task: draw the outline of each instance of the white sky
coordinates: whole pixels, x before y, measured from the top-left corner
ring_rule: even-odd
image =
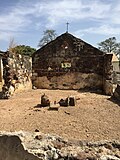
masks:
[[[95,46],[100,42],[107,38],[115,36],[120,43],[120,4],[120,0],[4,0],[0,0],[0,50],[7,50],[11,38],[14,38],[16,43],[19,45],[21,44],[28,45],[32,47],[37,48],[38,43],[42,36],[44,30],[48,29],[52,29],[56,30],[57,35],[59,35],[66,32],[66,22],[70,22],[69,29],[69,33],[73,34],[73,35],[78,37]]]

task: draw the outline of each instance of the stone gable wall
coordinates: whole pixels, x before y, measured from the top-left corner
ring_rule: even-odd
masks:
[[[110,80],[109,77],[109,73],[111,69],[111,60],[110,62],[111,57],[110,55],[106,57],[105,54],[96,48],[77,38],[71,35],[66,33],[56,39],[40,49],[33,55],[33,86],[34,84],[37,88],[60,89],[77,89],[90,88],[103,89],[107,89],[104,84],[106,83],[106,87],[107,85],[106,80]]]

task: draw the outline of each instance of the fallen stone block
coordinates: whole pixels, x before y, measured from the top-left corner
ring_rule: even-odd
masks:
[[[52,104],[49,108],[49,110],[53,110],[58,111],[59,109],[59,105],[55,104],[53,106]]]
[[[60,106],[68,107],[67,106],[69,105],[68,100],[68,98],[64,99],[62,99],[58,102]]]
[[[75,106],[75,98],[73,97],[69,97],[69,106]]]

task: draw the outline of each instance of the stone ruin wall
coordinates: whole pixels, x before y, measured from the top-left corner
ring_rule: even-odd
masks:
[[[3,68],[2,63],[2,57],[0,55],[0,83],[3,81],[2,76],[3,76],[2,73]]]
[[[63,41],[63,39],[57,40],[52,45],[51,43],[44,47],[39,51],[39,49],[36,53],[33,58],[33,77],[32,75],[33,82],[33,86],[34,84],[37,88],[58,89],[82,89],[86,88],[95,89],[102,89],[104,90],[106,94],[110,94],[111,95],[112,86],[111,85],[110,73],[108,73],[112,71],[111,55],[105,56],[105,54],[97,49],[86,43],[78,39],[74,38],[72,40],[68,37],[67,39]],[[65,49],[61,47],[64,41],[66,42],[67,40],[68,47],[69,48]],[[68,67],[64,68],[61,64],[65,62],[70,66]]]
[[[113,95],[113,98],[116,98],[120,103],[120,84],[117,84],[117,86]]]
[[[106,95],[113,95],[113,71],[112,58],[113,54],[105,54],[104,59],[104,65],[103,80],[103,89]]]
[[[23,90],[27,90],[32,89],[32,84],[31,80],[32,72],[32,60],[31,58],[27,56],[23,56],[21,55],[8,52],[5,52],[2,59],[3,61],[3,76],[4,84],[2,88],[3,98],[9,98],[15,91],[15,93]]]
[[[0,133],[0,160],[120,160],[120,142],[116,140],[110,141],[102,141],[92,142],[76,140],[70,140],[64,139],[61,137],[53,135],[43,134],[39,132],[29,133],[31,132],[24,132],[20,131],[22,132],[15,132],[11,133],[3,132]]]
[[[0,92],[2,90],[3,82],[3,69],[2,56],[0,54]]]
[[[93,88],[93,89],[97,87],[97,88],[101,88],[102,84],[102,77],[96,74],[90,73],[92,74],[80,73],[78,72],[70,73],[69,72],[60,76],[54,76],[50,77],[50,78],[46,76],[38,77],[36,79],[33,84],[38,88],[57,89],[81,89],[89,87],[87,88]]]

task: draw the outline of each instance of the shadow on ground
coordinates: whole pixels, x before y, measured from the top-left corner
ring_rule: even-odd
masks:
[[[104,90],[97,89],[85,88],[83,89],[79,89],[78,92],[83,93],[87,92],[94,93],[102,95],[104,95],[106,94],[102,91]]]
[[[36,104],[38,105],[34,106],[34,108],[42,108],[41,104]]]

